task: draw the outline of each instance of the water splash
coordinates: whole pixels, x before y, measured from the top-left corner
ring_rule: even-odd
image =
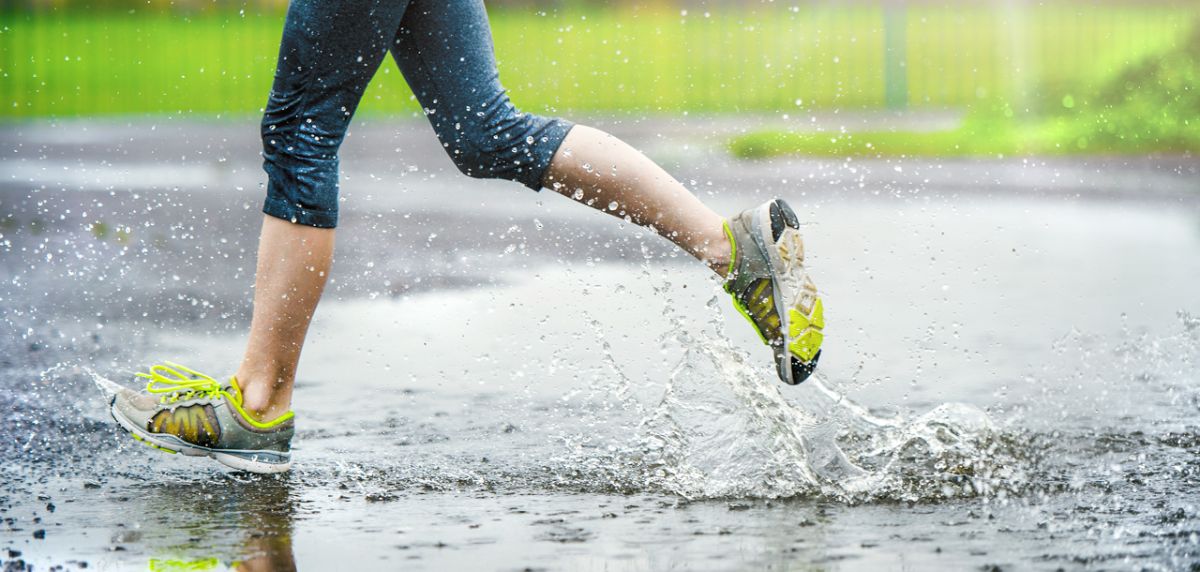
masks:
[[[97,387],[100,390],[107,400],[114,396],[124,388],[122,385],[109,379],[101,374],[91,367],[85,367],[83,371],[90,376]]]
[[[733,346],[725,334],[717,296],[708,301],[709,327],[696,330],[668,306],[663,312],[671,326],[663,341],[681,355],[661,393],[650,403],[637,403],[627,408],[642,413],[632,444],[622,450],[625,459],[644,477],[646,486],[691,499],[716,498],[773,498],[817,495],[848,502],[890,499],[915,501],[990,494],[1019,487],[1023,474],[1018,456],[1007,449],[986,412],[965,404],[945,404],[912,419],[877,416],[842,394],[819,373],[797,389],[779,385],[768,364]],[[619,387],[615,394],[634,400],[637,394],[629,390],[633,378],[614,360],[605,360]]]
[[[1020,489],[1028,480],[1029,456],[1012,435],[999,432],[986,413],[964,404],[944,404],[922,415],[878,414],[840,393],[835,382],[818,373],[799,387],[782,386],[760,351],[751,353],[734,345],[726,334],[721,298],[712,296],[703,312],[684,311],[667,302],[662,311],[668,328],[659,341],[675,363],[668,376],[646,374],[618,360],[599,322],[590,318],[601,360],[590,387],[578,389],[584,407],[572,409],[559,428],[566,448],[541,449],[535,466],[518,460],[475,462],[454,446],[422,448],[421,459],[381,463],[375,455],[363,468],[381,488],[420,486],[503,488],[519,483],[537,489],[667,493],[690,499],[820,497],[849,503],[878,500],[931,501],[948,498],[993,495]],[[87,367],[92,382],[107,395],[121,387]],[[655,287],[669,301],[670,283]],[[324,472],[318,467],[311,467],[311,477]],[[331,475],[346,472],[333,466]]]
[[[1050,433],[1031,430],[1033,418],[1051,418],[1043,411],[1008,421],[1002,430],[984,411],[962,404],[943,404],[921,414],[885,414],[858,404],[840,392],[835,381],[819,373],[798,387],[781,386],[759,348],[738,348],[726,336],[718,299],[712,299],[707,312],[663,310],[669,328],[661,340],[673,363],[668,375],[645,372],[619,358],[597,321],[592,323],[603,359],[587,376],[595,381],[562,411],[560,433],[587,435],[565,443],[547,443],[541,430],[477,442],[462,428],[444,427],[418,450],[387,458],[368,452],[357,455],[336,443],[342,435],[310,429],[303,437],[310,460],[297,473],[305,483],[362,482],[365,490],[485,490],[671,494],[686,499],[813,497],[851,503],[878,501],[933,502],[955,498],[989,498],[1075,488],[1110,479],[1108,464],[1091,472],[1078,468],[1080,450],[1100,456],[1124,448],[1146,454],[1152,466],[1175,467],[1179,447],[1194,447],[1194,432],[1187,423],[1197,401],[1194,380],[1200,325],[1192,316],[1181,313],[1182,331],[1168,336],[1130,335],[1115,344],[1066,344],[1082,355],[1059,366],[1092,381],[1091,391],[1121,389],[1156,395],[1158,414],[1177,412],[1180,417],[1146,423],[1159,433],[1125,432],[1096,434],[1093,422],[1085,420],[1086,431],[1074,433],[1060,425]],[[9,451],[34,467],[30,451],[70,451],[84,434],[95,443],[98,474],[135,474],[147,467],[180,480],[195,479],[196,466],[163,463],[153,456],[129,455],[111,443],[124,443],[104,414],[104,404],[89,394],[85,403],[71,405],[78,417],[50,414],[42,400],[20,406],[33,439],[23,439]],[[44,372],[34,394],[63,401],[92,384],[106,394],[120,386],[84,365],[61,365]],[[387,430],[354,433],[359,442],[384,446],[395,441]],[[429,428],[411,424],[400,429],[409,438]],[[1065,399],[1042,398],[1042,408],[1051,410]],[[543,408],[529,415],[539,420],[556,414]],[[1120,377],[1096,382],[1100,373]],[[442,433],[465,437],[444,440]]]

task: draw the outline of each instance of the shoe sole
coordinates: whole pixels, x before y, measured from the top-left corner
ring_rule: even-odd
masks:
[[[806,270],[802,263],[788,268],[784,260],[784,250],[790,255],[802,250],[802,240],[799,230],[798,218],[788,204],[780,198],[762,205],[754,214],[753,222],[756,232],[751,233],[761,251],[767,254],[766,263],[772,276],[773,298],[780,321],[781,331],[784,336],[784,347],[777,365],[778,372],[785,384],[794,385],[801,383],[812,373],[819,357],[819,350],[809,362],[792,353],[790,347],[795,338],[791,337],[791,308],[806,317],[811,317],[818,297],[814,297],[809,311],[803,310],[804,295],[798,295],[794,303],[783,296],[781,283],[785,280],[790,280],[799,294],[804,293],[804,284],[809,281]],[[784,227],[778,242],[773,235],[770,209],[774,205],[778,206]],[[802,374],[798,381],[797,374]]]
[[[172,435],[156,434],[145,431],[118,413],[116,409],[114,396],[110,402],[110,415],[126,432],[138,442],[167,453],[198,457],[210,457],[233,469],[262,474],[276,474],[290,470],[292,463],[289,454],[286,462],[280,463],[259,461],[245,456],[279,456],[283,454],[273,451],[229,450],[213,449],[191,445]]]

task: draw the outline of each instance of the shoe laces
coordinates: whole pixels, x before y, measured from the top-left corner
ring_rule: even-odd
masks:
[[[151,367],[149,373],[137,372],[136,376],[151,380],[147,383],[146,390],[152,394],[160,394],[159,402],[165,404],[201,397],[213,399],[219,398],[223,390],[219,382],[209,376],[182,365],[168,361]]]

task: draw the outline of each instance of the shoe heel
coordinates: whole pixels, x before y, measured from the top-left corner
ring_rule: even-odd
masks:
[[[774,204],[778,207],[783,223],[787,226],[795,229],[799,229],[799,221],[797,216],[794,211],[786,201],[782,199],[775,199]]]

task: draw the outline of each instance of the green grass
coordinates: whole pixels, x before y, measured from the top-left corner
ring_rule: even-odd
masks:
[[[1089,113],[1078,116],[1023,122],[981,114],[969,117],[960,128],[947,131],[927,132],[886,131],[839,134],[807,133],[769,130],[747,134],[730,140],[729,149],[735,156],[752,159],[788,155],[835,157],[931,156],[963,157],[1045,156],[1091,154],[1200,153],[1200,130],[1195,119],[1181,120],[1173,127],[1132,123],[1122,136],[1119,125],[1138,121],[1137,114],[1122,111],[1108,114]],[[1157,123],[1153,115],[1144,116],[1149,123]]]
[[[924,132],[886,131],[839,134],[807,133],[769,130],[749,134],[733,139],[729,146],[733,155],[744,158],[762,158],[785,155],[797,155],[835,157],[929,156],[960,157],[1052,156],[1086,153],[1137,153],[1200,150],[1174,141],[1141,140],[1133,142],[1098,139],[1072,122],[1063,120],[1029,123],[1023,123],[980,114],[969,117],[960,128],[946,131]]]
[[[1034,103],[1031,110],[1016,114],[1010,104],[994,101],[973,105],[962,125],[952,130],[932,132],[883,131],[851,133],[831,133],[767,130],[736,137],[728,145],[733,154],[747,159],[793,154],[818,156],[987,156],[1088,154],[1200,153],[1200,24],[1193,33],[1176,47],[1148,57],[1090,85],[1083,83],[1057,100],[1049,99]]]
[[[885,105],[883,7],[866,3],[781,5],[769,3],[704,11],[621,5],[621,9],[576,8],[543,13],[531,8],[492,10],[491,15],[502,79],[518,104],[532,111],[597,111],[685,113],[790,112],[814,108],[864,109]],[[0,118],[55,117],[110,114],[258,114],[270,87],[283,15],[210,10],[185,15],[157,12],[80,12],[61,9],[0,14]],[[1147,54],[1169,48],[1186,28],[1192,10],[1187,4],[1119,5],[1082,3],[1030,7],[1024,14],[978,4],[952,7],[914,4],[905,12],[907,101],[914,107],[960,107],[982,99],[1005,98],[1033,84],[1053,95],[1070,86],[1110,75]],[[387,61],[368,90],[362,109],[366,113],[416,112],[418,108],[395,65]]]

